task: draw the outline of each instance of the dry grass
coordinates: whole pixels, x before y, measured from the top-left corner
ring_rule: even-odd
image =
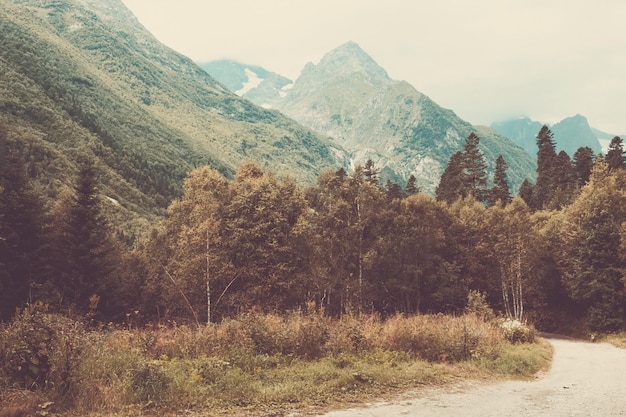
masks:
[[[50,371],[41,377],[51,382],[37,390],[37,399],[30,407],[49,401],[68,415],[174,415],[182,410],[203,414],[281,412],[294,409],[322,409],[332,404],[356,402],[425,384],[437,384],[460,378],[506,374],[521,378],[534,373],[548,361],[544,348],[536,344],[510,344],[497,324],[472,314],[457,317],[424,315],[407,317],[398,315],[382,321],[378,316],[346,317],[338,321],[319,314],[262,315],[251,313],[218,324],[196,328],[181,326],[135,330],[105,329],[71,333],[67,319],[46,315],[37,320],[28,317],[28,327],[18,322],[6,327],[0,337],[0,355],[7,356],[11,345],[27,342],[32,334],[23,330],[41,325],[50,331]],[[0,368],[3,393],[19,388],[20,381],[6,365]],[[10,415],[20,415],[20,410],[14,409]]]

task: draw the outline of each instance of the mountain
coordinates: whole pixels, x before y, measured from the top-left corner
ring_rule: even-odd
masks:
[[[159,43],[138,21],[120,0],[0,0],[0,140],[25,146],[30,174],[49,201],[53,201],[74,179],[81,159],[92,158],[100,175],[102,199],[120,203],[110,207],[112,214],[126,224],[144,224],[156,215],[162,214],[172,198],[180,195],[183,177],[194,167],[208,164],[230,178],[244,160],[251,159],[281,175],[288,174],[303,182],[313,183],[321,168],[337,166],[342,150],[324,137],[298,124],[277,111],[264,109],[232,93],[189,59]]]
[[[287,90],[293,86],[293,82],[287,78],[258,66],[253,66],[247,65],[231,60],[217,60],[198,64],[202,68],[213,77],[223,83],[228,89],[236,94],[253,102],[265,108],[270,108],[283,98]]]
[[[571,158],[580,147],[589,147],[597,154],[605,151],[610,141],[615,135],[611,135],[597,130],[590,127],[587,119],[581,115],[576,115],[564,119],[553,125],[548,125],[553,133],[557,152],[565,150]],[[525,117],[491,124],[491,127],[495,130],[508,137],[527,151],[530,155],[536,156],[537,152],[536,137],[539,131],[544,124]]]
[[[550,128],[554,134],[554,139],[557,145],[556,147],[557,151],[564,150],[571,156],[581,147],[590,147],[595,154],[602,153],[602,147],[597,137],[593,132],[587,120],[584,116],[578,114],[574,116],[566,118],[555,124]]]
[[[475,127],[460,118],[452,111],[441,107],[408,83],[391,79],[385,70],[380,66],[354,42],[348,42],[326,54],[317,65],[310,63],[306,65],[292,87],[275,107],[288,116],[313,129],[329,136],[350,153],[351,164],[364,163],[371,158],[382,171],[382,175],[402,183],[411,175],[415,175],[421,188],[428,192],[434,192],[440,177],[451,155],[462,148],[466,137],[473,131],[480,131],[481,147],[492,171],[498,154],[502,153],[510,168],[507,175],[515,190],[525,178],[535,178],[535,164],[528,154],[506,137],[487,127]]]
[[[502,122],[493,123],[491,126],[493,129],[506,136],[533,156],[536,156],[538,148],[536,142],[536,137],[543,125],[541,122],[534,121],[527,117],[523,117]]]

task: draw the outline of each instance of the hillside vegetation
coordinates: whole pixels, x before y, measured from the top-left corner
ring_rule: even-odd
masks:
[[[188,59],[158,43],[139,23],[119,0],[80,2],[71,0],[55,1],[3,1],[0,10],[0,118],[8,137],[29,145],[31,174],[52,198],[59,195],[78,171],[79,160],[94,158],[102,179],[103,194],[119,201],[118,216],[128,222],[160,215],[174,197],[180,195],[183,177],[196,166],[209,165],[231,178],[243,160],[254,159],[282,174],[286,173],[311,184],[320,168],[334,166],[336,149],[324,139],[274,111],[263,110],[229,92]]]

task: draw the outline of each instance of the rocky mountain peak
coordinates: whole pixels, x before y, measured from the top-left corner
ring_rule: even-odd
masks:
[[[350,41],[332,50],[325,55],[316,66],[310,63],[303,69],[302,77],[313,76],[327,81],[337,78],[353,77],[355,75],[371,84],[388,83],[392,81],[386,71],[380,66],[365,52],[361,48],[357,43]]]

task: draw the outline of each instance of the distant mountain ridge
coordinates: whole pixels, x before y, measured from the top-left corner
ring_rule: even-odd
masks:
[[[589,147],[596,154],[605,152],[611,139],[616,135],[600,131],[591,127],[586,117],[578,114],[574,116],[566,118],[553,125],[545,124],[550,128],[553,133],[557,151],[565,150],[571,158],[580,147]],[[536,136],[544,124],[526,117],[493,123],[490,127],[508,137],[527,151],[530,155],[536,156],[537,152]]]
[[[371,158],[382,171],[382,175],[402,184],[411,175],[415,175],[422,190],[433,193],[450,156],[462,147],[466,137],[473,131],[480,133],[481,147],[492,171],[498,154],[502,153],[509,166],[509,178],[515,190],[525,178],[534,178],[535,166],[531,157],[507,138],[486,127],[475,127],[459,118],[453,111],[442,108],[408,83],[391,79],[385,70],[354,42],[348,42],[327,53],[318,64],[308,63],[303,69],[300,76],[282,99],[274,105],[280,111],[303,124],[330,137],[349,152],[347,164],[363,164]]]

